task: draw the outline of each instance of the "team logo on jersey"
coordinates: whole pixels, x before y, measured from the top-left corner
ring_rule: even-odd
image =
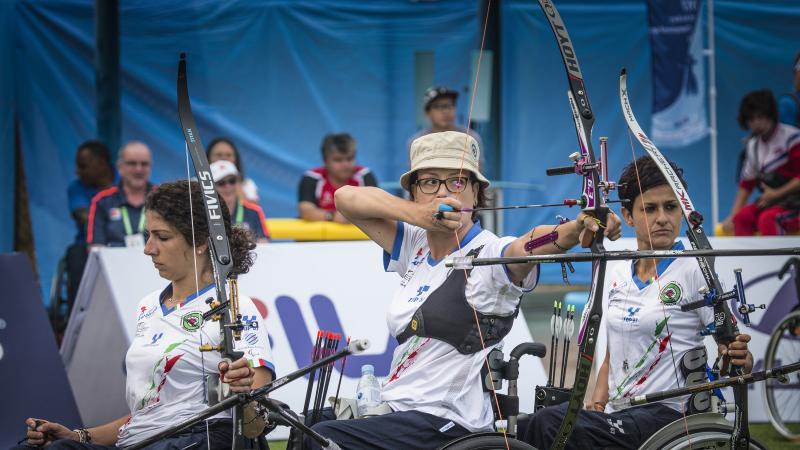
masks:
[[[203,315],[199,312],[190,312],[182,317],[181,324],[182,328],[188,331],[192,332],[198,330],[202,326],[203,320]]]
[[[153,346],[157,345],[157,343],[163,336],[163,332],[161,333],[152,334],[154,335],[151,337],[151,341],[150,343],[145,345],[146,346]]]
[[[244,326],[243,331],[251,330],[256,330],[260,327],[256,316],[252,315],[250,316],[242,316],[241,320],[242,320]]]
[[[259,339],[258,340],[258,336],[254,333],[247,333],[244,338],[244,339],[248,344],[252,346],[257,344]]]
[[[113,208],[109,208],[109,219],[113,221],[116,221],[121,220],[122,216],[120,208],[116,208],[112,207]]]
[[[682,292],[682,288],[678,283],[674,282],[670,282],[665,286],[661,289],[659,296],[660,301],[665,304],[674,304],[678,302],[681,298]]]
[[[423,249],[419,248],[414,258],[411,263],[412,266],[416,266],[420,264],[423,260],[425,255],[423,253]]]
[[[135,336],[138,337],[142,337],[149,328],[149,327],[146,322],[142,321],[138,321]]]
[[[138,317],[137,321],[140,321],[153,315],[157,309],[155,308],[149,309],[145,306],[141,306],[140,309],[140,313]]]
[[[408,300],[408,303],[420,302],[424,300],[427,296],[423,295],[430,289],[430,285],[425,285],[418,288],[416,295]]]
[[[628,307],[627,310],[627,316],[624,317],[623,321],[626,322],[635,323],[639,322],[639,318],[635,316],[639,312],[641,308],[639,307],[633,308],[635,307]]]

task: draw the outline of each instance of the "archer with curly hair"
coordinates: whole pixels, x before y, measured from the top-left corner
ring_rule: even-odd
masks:
[[[266,327],[255,321],[246,322],[241,340],[234,343],[235,349],[247,355],[229,364],[222,361],[219,352],[200,353],[201,344],[220,345],[221,337],[218,321],[203,321],[203,314],[211,308],[205,300],[215,295],[213,269],[209,253],[209,233],[202,190],[198,182],[179,181],[163,184],[153,190],[146,199],[146,243],[143,252],[150,257],[160,276],[170,282],[166,288],[148,294],[138,303],[136,332],[125,359],[127,376],[126,397],[131,413],[112,422],[92,428],[71,430],[61,424],[29,418],[26,422],[29,427],[27,444],[36,446],[52,443],[51,449],[90,449],[126,447],[158,433],[164,428],[185,420],[205,407],[206,376],[219,374],[234,392],[246,392],[264,385],[275,377]],[[204,442],[212,449],[229,449],[232,431],[230,412],[226,411],[177,435],[164,439],[162,448],[185,448]],[[229,210],[222,201],[221,209],[233,260],[232,275],[246,274],[253,265],[255,244],[247,230],[231,226]],[[261,317],[252,300],[239,295],[240,311],[246,317]]]

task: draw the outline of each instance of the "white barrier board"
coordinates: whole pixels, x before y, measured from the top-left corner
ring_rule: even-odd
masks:
[[[274,363],[280,377],[308,364],[312,345],[318,329],[340,331],[346,336],[369,339],[372,345],[365,355],[348,358],[341,390],[343,396],[354,396],[362,364],[374,364],[379,377],[387,375],[396,341],[388,333],[385,316],[390,299],[398,284],[398,274],[383,272],[382,251],[372,242],[356,242],[300,243],[278,243],[258,246],[256,261],[250,273],[240,277],[240,294],[252,297],[261,308],[273,348]],[[87,425],[104,423],[128,413],[124,399],[124,354],[134,334],[136,305],[145,294],[166,287],[167,282],[159,277],[148,258],[138,250],[107,248],[92,252],[61,350],[82,418]],[[520,370],[520,386],[531,386],[529,395],[521,395],[521,410],[533,410],[532,385],[546,383],[546,374],[539,360],[524,358]],[[308,382],[303,378],[278,389],[271,396],[287,403],[296,411],[301,410]],[[506,340],[505,349],[508,353],[516,344],[532,341],[522,312]],[[269,437],[280,438],[289,434],[280,428]],[[338,383],[339,372],[337,363],[331,384]]]

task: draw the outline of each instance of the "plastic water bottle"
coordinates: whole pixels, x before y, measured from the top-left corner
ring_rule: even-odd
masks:
[[[356,399],[358,416],[362,417],[370,415],[370,411],[379,406],[381,401],[381,389],[377,379],[374,375],[374,366],[367,364],[362,366],[361,370],[362,374],[357,387]]]

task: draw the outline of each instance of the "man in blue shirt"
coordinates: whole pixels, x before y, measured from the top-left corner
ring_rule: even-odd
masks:
[[[111,160],[110,152],[106,145],[99,141],[91,140],[82,143],[78,146],[75,163],[75,170],[78,178],[72,181],[68,187],[68,204],[70,213],[76,224],[77,232],[75,239],[75,244],[86,244],[86,230],[90,205],[93,197],[100,191],[111,187],[115,181],[115,175]]]
[[[149,148],[143,143],[136,141],[131,141],[121,148],[116,166],[120,175],[120,183],[100,192],[93,198],[89,212],[87,235],[87,241],[90,245],[144,247],[144,204],[146,195],[153,188],[149,181],[151,171],[152,159]]]
[[[97,193],[110,187],[114,184],[116,175],[111,160],[111,155],[107,146],[98,140],[90,140],[82,143],[78,146],[75,162],[75,172],[78,178],[74,180],[69,184],[67,192],[70,215],[75,222],[77,230],[74,241],[66,250],[65,259],[65,268],[67,275],[67,301],[71,306],[76,295],[87,259],[86,234],[89,211],[92,199]],[[66,321],[54,323],[55,331],[60,334],[66,326]]]
[[[782,95],[779,99],[778,107],[780,122],[800,128],[800,51],[795,56],[793,68],[793,82],[794,92]]]

